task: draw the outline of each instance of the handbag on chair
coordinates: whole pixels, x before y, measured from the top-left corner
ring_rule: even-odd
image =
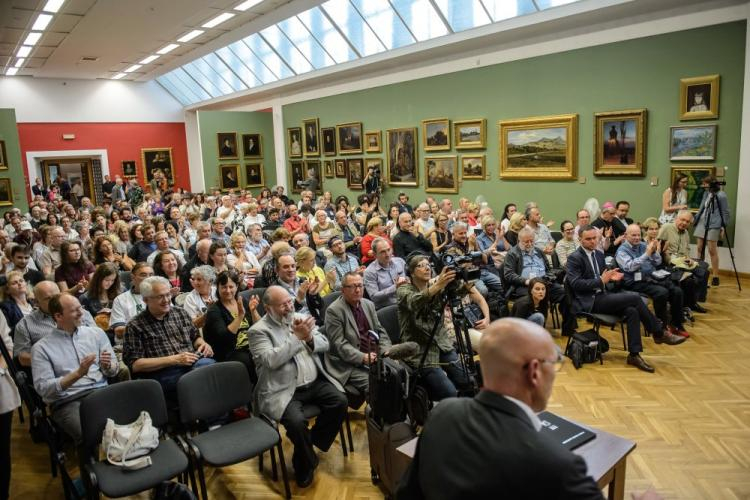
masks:
[[[159,446],[159,432],[152,424],[151,418],[148,412],[142,411],[136,421],[129,424],[121,425],[116,424],[112,419],[107,419],[102,440],[102,447],[110,464],[130,470],[137,470],[150,466],[152,462],[148,454]]]

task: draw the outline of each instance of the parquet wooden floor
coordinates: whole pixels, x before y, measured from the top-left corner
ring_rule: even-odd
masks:
[[[588,364],[578,371],[568,362],[558,375],[549,410],[636,441],[637,447],[628,460],[626,494],[642,491],[651,486],[668,499],[750,499],[750,326],[750,280],[743,279],[744,293],[739,293],[729,277],[724,275],[721,287],[710,289],[707,315],[697,315],[696,325],[688,328],[693,337],[680,346],[655,345],[650,338],[644,339],[644,357],[656,367],[656,374],[648,374],[627,366],[619,332],[606,331],[611,347],[603,366]],[[370,481],[366,431],[362,412],[351,414],[356,452],[345,459],[337,441],[329,452],[321,456],[321,465],[312,486],[302,491],[292,482],[293,495],[300,498],[361,500],[382,498],[382,494]],[[62,497],[60,482],[49,477],[45,447],[32,443],[24,427],[15,421],[12,438],[13,468],[11,499],[53,499]],[[213,499],[280,499],[284,487],[257,472],[257,461],[253,461],[209,472],[209,491]],[[288,442],[284,451],[290,463],[291,447]]]

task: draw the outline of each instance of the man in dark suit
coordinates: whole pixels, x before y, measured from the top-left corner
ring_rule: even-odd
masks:
[[[614,293],[607,290],[607,283],[620,281],[625,275],[618,269],[607,269],[603,253],[596,249],[599,233],[595,227],[589,225],[581,228],[579,235],[581,247],[568,257],[566,280],[572,293],[572,308],[574,313],[582,312],[609,314],[624,318],[626,322],[629,354],[626,363],[651,374],[656,370],[639,355],[643,350],[640,332],[640,322],[652,335],[656,344],[664,343],[674,345],[684,342],[687,338],[677,336],[664,330],[664,325],[651,313],[638,294],[632,293]]]
[[[386,331],[379,321],[374,304],[369,300],[363,298],[364,288],[362,276],[355,272],[348,272],[342,279],[342,295],[326,309],[325,320],[325,332],[330,344],[330,349],[325,356],[325,364],[331,376],[343,386],[350,384],[363,394],[367,394],[369,383],[369,366],[376,361],[377,357],[390,349],[391,343]],[[379,335],[379,343],[369,335],[370,330]]]
[[[506,318],[493,322],[484,332],[479,346],[484,384],[483,390],[474,398],[446,398],[433,410],[420,438],[413,462],[399,486],[397,499],[471,499],[511,498],[602,499],[602,495],[595,482],[587,473],[586,465],[582,458],[572,453],[540,431],[542,425],[535,413],[544,410],[551,393],[556,371],[562,363],[563,356],[546,330],[530,321],[514,318]]]

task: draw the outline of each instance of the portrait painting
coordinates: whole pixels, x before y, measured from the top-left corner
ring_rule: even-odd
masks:
[[[264,186],[264,178],[263,165],[260,163],[249,163],[245,165],[245,175],[246,187],[250,188],[253,187],[260,187]]]
[[[423,145],[425,151],[429,151],[450,150],[450,120],[445,118],[425,120],[422,121]]]
[[[362,153],[362,122],[353,122],[355,123],[340,124],[336,126],[337,132],[337,145],[339,154],[353,154]]]
[[[311,119],[303,120],[303,128],[304,132],[303,137],[303,148],[305,156],[320,156],[319,141],[319,127],[318,118],[313,118]]]
[[[166,177],[169,185],[172,185],[174,181],[174,174],[172,160],[172,148],[159,148],[155,149],[142,149],[142,163],[144,167],[144,176],[148,184],[154,177],[154,172],[159,169]]]
[[[382,151],[381,140],[381,131],[379,130],[377,131],[367,131],[365,135],[366,153],[379,153]]]
[[[237,134],[234,132],[221,132],[217,134],[217,140],[219,156],[219,159],[238,159]]]
[[[578,114],[563,115],[499,121],[500,165],[500,178],[560,180],[571,180],[576,178],[577,166]]]
[[[416,146],[417,136],[417,128],[400,128],[398,129],[390,129],[386,131],[387,141],[387,162],[388,168],[387,181],[389,185],[402,186],[416,186],[420,183],[418,182],[417,161],[418,163]]]
[[[680,120],[694,120],[718,118],[719,114],[719,91],[720,75],[716,74],[698,77],[684,78],[680,80]]]
[[[262,138],[261,134],[242,134],[243,154],[244,157],[253,158],[260,158],[263,156],[262,147]]]
[[[342,159],[338,160],[335,160],[334,168],[335,170],[335,174],[336,178],[345,178],[347,177],[346,170],[346,161]]]
[[[645,135],[647,111],[643,109],[633,110],[596,113],[595,118],[596,135],[595,140],[595,158],[594,175],[635,176],[642,176],[646,174],[645,163]]]
[[[670,160],[675,161],[693,160],[698,161],[715,160],[716,154],[717,125],[698,125],[694,126],[676,126],[670,127]]]
[[[347,187],[350,189],[363,189],[364,187],[363,183],[364,175],[363,162],[361,158],[349,159],[346,161],[347,167]]]
[[[5,141],[0,141],[0,170],[6,170],[9,168],[6,148]]]
[[[2,178],[0,181],[0,206],[13,206],[13,196],[11,182],[10,178]]]
[[[321,161],[317,160],[311,161],[305,161],[303,176],[303,178],[307,178],[307,171],[311,169],[315,171],[315,178],[318,179],[318,186],[316,190],[316,195],[322,195],[323,191],[323,179],[321,169]]]
[[[457,156],[435,156],[425,158],[425,174],[426,184],[425,191],[437,193],[458,193],[458,179]]]
[[[336,131],[335,127],[326,127],[321,129],[322,143],[322,151],[325,156],[335,156],[337,152],[336,145]]]
[[[463,155],[461,158],[461,179],[485,179],[485,155]]]
[[[220,165],[220,169],[221,187],[222,190],[234,189],[239,188],[240,184],[239,177],[239,165],[233,164],[229,165]]]
[[[331,160],[326,160],[323,162],[324,168],[324,174],[326,178],[333,178],[335,177],[334,172],[334,168],[333,161]]]
[[[298,194],[302,192],[302,188],[298,186],[298,182],[303,180],[306,178],[304,165],[304,161],[290,161],[291,185],[291,191]]]
[[[478,119],[455,121],[453,125],[454,131],[453,137],[456,149],[482,149],[486,148],[486,118]]]
[[[287,128],[287,131],[288,157],[293,158],[302,158],[302,143],[301,145],[302,137],[302,129],[298,127]]]
[[[137,176],[136,165],[135,161],[129,160],[131,161],[122,161],[122,167],[123,177],[130,178],[134,178]]]
[[[711,166],[692,166],[688,167],[682,166],[672,166],[671,168],[671,174],[670,185],[673,184],[678,175],[686,175],[688,183],[686,187],[688,208],[695,213],[699,210],[704,192],[702,185],[704,178],[710,175],[715,176],[715,167]]]

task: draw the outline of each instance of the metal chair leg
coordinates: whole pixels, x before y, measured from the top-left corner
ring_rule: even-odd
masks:
[[[207,488],[206,486],[205,477],[202,460],[197,459],[196,468],[198,469],[198,473],[201,493],[200,497],[204,500],[208,500]]]
[[[339,428],[339,433],[341,444],[342,450],[344,457],[348,457],[348,453],[346,439],[343,426]]]
[[[291,499],[291,494],[287,469],[284,456],[281,437],[277,446],[277,447],[284,486],[285,490],[285,495],[286,499]]]
[[[276,455],[273,448],[272,448],[268,451],[270,451],[271,461],[272,475],[272,479],[275,481],[279,480],[278,479],[276,460]]]
[[[353,453],[354,451],[353,441],[351,429],[349,412],[347,411],[345,419],[345,423],[347,435],[347,437],[349,444],[349,451]]]

